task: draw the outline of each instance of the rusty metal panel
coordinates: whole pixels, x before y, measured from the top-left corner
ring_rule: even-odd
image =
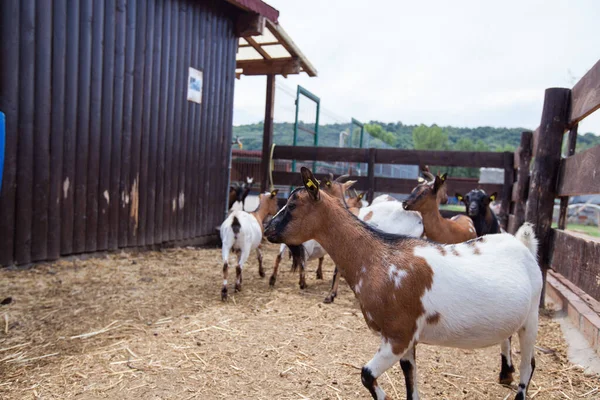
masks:
[[[6,156],[0,206],[0,265],[22,264],[77,253],[180,241],[201,242],[216,234],[215,227],[223,219],[226,201],[227,167],[232,131],[232,117],[236,51],[235,22],[240,10],[223,1],[167,0],[47,0],[5,0],[0,3],[0,59],[13,61],[2,64],[0,71],[0,110],[6,114]],[[188,71],[191,67],[203,72],[202,104],[187,101]]]

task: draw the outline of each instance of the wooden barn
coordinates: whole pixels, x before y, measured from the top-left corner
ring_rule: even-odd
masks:
[[[204,244],[213,241],[226,211],[235,79],[241,75],[267,75],[272,88],[275,75],[306,72],[313,77],[316,72],[278,24],[278,11],[259,0],[3,0],[0,4],[0,111],[6,115],[6,153],[0,205],[0,265],[25,264],[67,255],[130,247],[169,244]],[[251,47],[259,57],[239,57],[243,46]],[[270,54],[267,45],[284,48],[278,55]],[[275,39],[259,40],[264,35]]]

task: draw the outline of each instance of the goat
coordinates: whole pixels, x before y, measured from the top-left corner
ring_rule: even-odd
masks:
[[[279,266],[285,252],[287,248],[292,259],[292,272],[295,272],[299,266],[300,270],[299,274],[300,276],[299,285],[301,289],[307,288],[305,276],[305,267],[307,262],[317,259],[319,260],[316,276],[317,279],[323,279],[322,265],[326,254],[327,254],[317,241],[312,240],[302,244],[304,248],[300,253],[299,249],[286,246],[285,244],[281,244],[278,254],[276,258],[272,274],[269,281],[269,286],[274,286],[276,282]],[[346,191],[357,181],[351,180],[341,182],[349,176],[344,174],[333,180],[333,174],[330,173],[329,178],[324,180],[324,186],[322,190],[328,194],[343,201]]]
[[[371,226],[387,233],[400,234],[412,237],[421,237],[423,234],[423,224],[421,216],[418,212],[404,210],[402,204],[397,201],[388,201],[361,208],[348,208],[350,212]],[[324,300],[324,303],[333,303],[338,291],[340,276],[336,265],[330,291]]]
[[[253,178],[247,176],[246,182],[239,184],[241,183],[236,182],[230,185],[229,196],[229,209],[231,210],[234,204],[238,201],[242,203],[242,210],[244,210],[245,204],[245,200],[251,190],[253,182]]]
[[[514,236],[507,234],[488,235],[457,245],[444,245],[421,239],[385,233],[372,227],[355,217],[338,202],[320,193],[319,184],[309,169],[301,168],[304,185],[291,193],[285,205],[265,228],[265,237],[272,243],[300,244],[310,239],[317,240],[327,251],[354,292],[368,327],[381,336],[381,346],[374,356],[361,370],[361,380],[373,398],[380,400],[388,398],[376,380],[399,360],[405,379],[408,399],[418,399],[415,350],[418,343],[440,346],[472,349],[501,344],[502,358],[500,377],[505,382],[513,379],[509,337],[517,331],[520,339],[520,380],[515,400],[524,400],[535,368],[534,348],[538,327],[538,310],[542,287],[542,274],[536,258],[537,241],[531,224],[524,224]]]
[[[382,200],[377,203],[373,202],[370,206],[364,208],[358,209],[352,207],[348,204],[350,211],[360,219],[372,226],[387,233],[407,235],[413,237],[422,237],[424,233],[424,228],[421,214],[415,211],[406,211],[401,203],[394,198],[388,195],[381,195]],[[332,303],[337,295],[339,284],[339,276],[337,266],[334,271],[331,288],[329,293],[323,301],[327,304]],[[442,185],[437,191],[436,200],[437,204],[446,203],[448,199],[444,178]],[[430,180],[434,180],[435,176],[430,173],[428,169],[421,172]],[[418,182],[426,182],[424,178],[419,177]],[[386,199],[382,196],[387,196],[393,200]]]
[[[435,176],[433,181],[426,181],[416,186],[413,190],[408,198],[402,203],[405,210],[419,211],[422,215],[425,235],[428,239],[440,243],[451,244],[460,243],[477,237],[476,233],[472,220],[468,217],[464,215],[458,215],[450,219],[446,219],[441,216],[438,207],[438,192],[444,185],[446,174],[439,176]]]
[[[458,193],[456,193],[457,199],[465,204],[467,214],[473,222],[477,236],[488,234],[502,233],[502,229],[495,214],[490,207],[490,203],[497,198],[497,193],[493,193],[489,197],[483,189],[474,189],[467,193],[465,197]]]
[[[250,213],[238,210],[233,211],[225,220],[220,227],[220,234],[222,242],[223,274],[223,285],[221,293],[222,300],[227,300],[228,259],[231,248],[235,251],[238,257],[238,265],[236,269],[236,275],[235,292],[240,291],[242,286],[242,270],[250,254],[251,250],[256,249],[259,266],[259,276],[264,277],[265,275],[262,264],[261,242],[263,237],[263,221],[267,215],[275,215],[278,209],[277,202],[277,197],[278,189],[268,192],[259,195],[259,206],[254,212]]]

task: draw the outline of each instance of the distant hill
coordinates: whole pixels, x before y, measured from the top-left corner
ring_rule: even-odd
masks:
[[[448,148],[453,150],[460,139],[468,139],[474,143],[481,141],[492,151],[500,151],[511,150],[519,146],[521,132],[528,129],[520,128],[500,128],[490,127],[464,128],[449,126],[445,126],[441,129],[448,135]],[[418,125],[405,125],[400,122],[390,123],[371,121],[370,124],[378,124],[386,131],[394,135],[396,148],[405,149],[414,149],[412,132]],[[243,138],[244,149],[253,150],[260,150],[262,146],[263,123],[233,126],[233,135]],[[319,126],[319,146],[337,147],[339,143],[339,135],[341,131],[348,130],[350,124],[328,124]],[[293,138],[293,123],[274,123],[274,143],[281,145],[291,145]],[[600,144],[600,137],[590,133],[578,135],[577,150],[581,151]],[[300,130],[298,137],[298,146],[313,146],[313,135]],[[370,138],[370,146],[375,147],[389,147],[376,138]],[[354,141],[358,142],[358,135],[354,134]]]

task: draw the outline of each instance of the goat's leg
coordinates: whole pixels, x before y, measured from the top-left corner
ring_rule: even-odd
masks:
[[[304,259],[300,260],[300,270],[299,275],[300,275],[299,279],[299,283],[300,289],[305,289],[307,286],[305,276],[305,264],[306,264]]]
[[[221,292],[221,296],[222,300],[223,301],[227,300],[227,286],[228,280],[227,282],[228,274],[228,261],[230,249],[224,244],[222,248],[223,270],[223,284]]]
[[[259,274],[261,278],[264,278],[265,277],[265,273],[263,267],[263,258],[261,250],[261,246],[259,245],[256,250],[257,254],[257,258],[259,266]]]
[[[338,288],[340,276],[337,265],[336,264],[334,271],[332,281],[332,286],[330,292],[324,300],[324,303],[333,303],[335,298],[337,295]]]
[[[403,372],[405,380],[407,396],[407,400],[418,400],[419,398],[417,384],[416,356],[416,345],[413,345],[413,347],[407,351],[400,361],[401,368]]]
[[[513,380],[513,374],[515,371],[514,366],[512,362],[511,351],[511,337],[510,337],[501,343],[501,369],[499,377],[499,383],[505,385],[510,385]]]
[[[395,354],[393,350],[394,346],[386,338],[382,337],[382,341],[379,350],[371,360],[362,368],[361,376],[362,384],[369,390],[374,400],[388,400],[388,398],[383,390],[378,385],[377,378],[390,368],[404,356],[404,354]]]
[[[286,248],[287,248],[285,244],[280,245],[280,250],[276,258],[272,275],[270,278],[269,284],[270,286],[274,286],[276,282],[279,265],[281,261]],[[290,253],[290,258],[291,256],[291,251]]]
[[[532,309],[524,326],[518,331],[519,337],[521,355],[520,372],[520,380],[517,394],[514,400],[525,400],[528,387],[535,369],[535,365],[534,350],[538,327],[538,302],[536,302]]]
[[[243,267],[247,260],[249,256],[250,251],[249,249],[247,250],[242,250],[240,254],[238,256],[238,265],[236,269],[236,277],[235,292],[237,292],[241,291],[242,285],[242,275]]]
[[[318,267],[316,273],[316,279],[318,279],[322,280],[323,278],[322,266],[324,259],[324,257],[320,257],[318,261],[319,261]]]

